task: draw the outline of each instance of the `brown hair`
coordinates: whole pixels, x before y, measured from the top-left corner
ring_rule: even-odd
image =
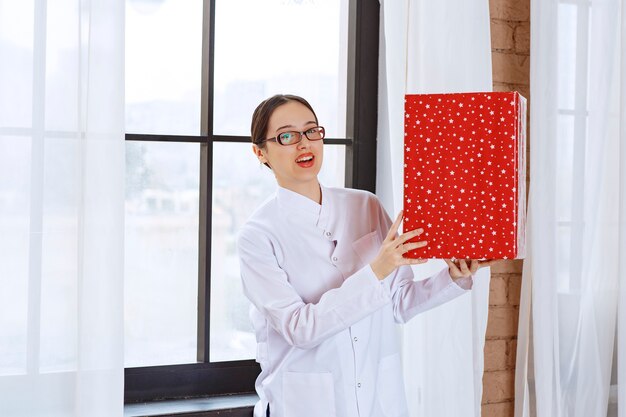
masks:
[[[267,139],[269,120],[276,108],[291,101],[295,101],[300,103],[307,107],[314,115],[316,123],[319,121],[310,103],[300,96],[285,94],[277,94],[261,102],[254,111],[251,124],[251,139],[253,144],[255,144],[261,148],[265,148],[265,139]]]

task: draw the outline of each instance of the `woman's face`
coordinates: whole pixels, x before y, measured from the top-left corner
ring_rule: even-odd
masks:
[[[285,146],[281,145],[274,141],[267,141],[263,149],[253,144],[253,149],[259,160],[263,163],[268,162],[280,186],[294,190],[312,183],[317,184],[317,176],[321,168],[323,157],[323,140],[311,141],[303,135],[302,140],[296,144]],[[304,105],[296,101],[291,101],[276,108],[270,118],[266,138],[272,138],[281,133],[291,131],[303,132],[317,125],[314,114]]]

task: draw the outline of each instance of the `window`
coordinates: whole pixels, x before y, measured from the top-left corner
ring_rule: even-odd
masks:
[[[597,69],[604,66],[611,67],[607,62],[596,63],[594,53],[598,53],[600,42],[610,45],[609,37],[602,39],[611,31],[603,31],[593,25],[606,25],[602,18],[608,14],[608,10],[601,2],[586,0],[559,0],[557,7],[558,18],[557,45],[557,93],[558,118],[556,136],[556,164],[554,170],[557,193],[555,197],[558,224],[556,264],[558,268],[557,291],[558,299],[559,350],[560,384],[564,398],[575,398],[574,390],[577,385],[574,381],[584,379],[584,371],[570,365],[580,359],[581,346],[578,339],[586,327],[581,318],[586,308],[583,295],[589,287],[584,281],[583,260],[587,255],[585,251],[585,230],[588,226],[584,204],[574,204],[577,195],[583,194],[588,201],[594,191],[586,189],[586,175],[594,169],[588,170],[589,162],[593,167],[593,153],[589,149],[600,145],[594,143],[599,134],[589,130],[590,114],[607,111],[597,104],[597,97],[603,97],[603,93],[594,91],[594,76],[598,77]],[[618,402],[618,326],[615,325],[610,375],[606,375],[610,380],[605,416],[617,416]],[[577,402],[565,400],[561,406],[565,414],[572,414]]]
[[[324,167],[320,177],[325,185],[346,186],[374,191],[375,178],[379,1],[347,0],[126,0],[126,77],[127,171],[126,204],[125,327],[126,347],[125,398],[126,402],[253,391],[255,379],[260,370],[254,359],[256,343],[248,317],[248,303],[241,292],[235,243],[236,232],[250,214],[276,187],[272,174],[253,157],[249,136],[250,117],[255,106],[263,99],[275,93],[295,93],[310,100],[327,132]]]
[[[587,69],[591,4],[588,0],[560,0],[558,4],[558,36],[557,41],[558,49],[558,102],[557,146],[559,150],[555,170],[557,186],[556,205],[558,222],[557,251],[559,270],[558,284],[560,292],[580,291],[582,269],[579,264],[583,256],[583,236],[572,236],[572,233],[583,233],[580,227],[572,228],[572,224],[581,224],[583,220],[583,207],[572,205],[572,195],[578,184],[584,184],[584,170],[574,170],[574,166],[584,166],[588,116],[588,67]]]

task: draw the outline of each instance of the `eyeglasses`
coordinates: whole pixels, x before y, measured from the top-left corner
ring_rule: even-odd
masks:
[[[307,139],[311,141],[315,141],[324,139],[325,135],[325,131],[324,127],[320,126],[316,126],[309,129],[303,132],[293,131],[283,132],[272,138],[265,139],[265,141],[274,141],[281,145],[286,146],[293,145],[301,142],[303,134]]]

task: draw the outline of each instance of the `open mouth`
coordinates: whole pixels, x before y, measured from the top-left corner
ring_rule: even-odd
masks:
[[[313,154],[304,154],[306,155],[302,155],[296,159],[296,161],[297,165],[301,167],[306,168],[313,166],[314,161],[314,157],[315,158]]]

